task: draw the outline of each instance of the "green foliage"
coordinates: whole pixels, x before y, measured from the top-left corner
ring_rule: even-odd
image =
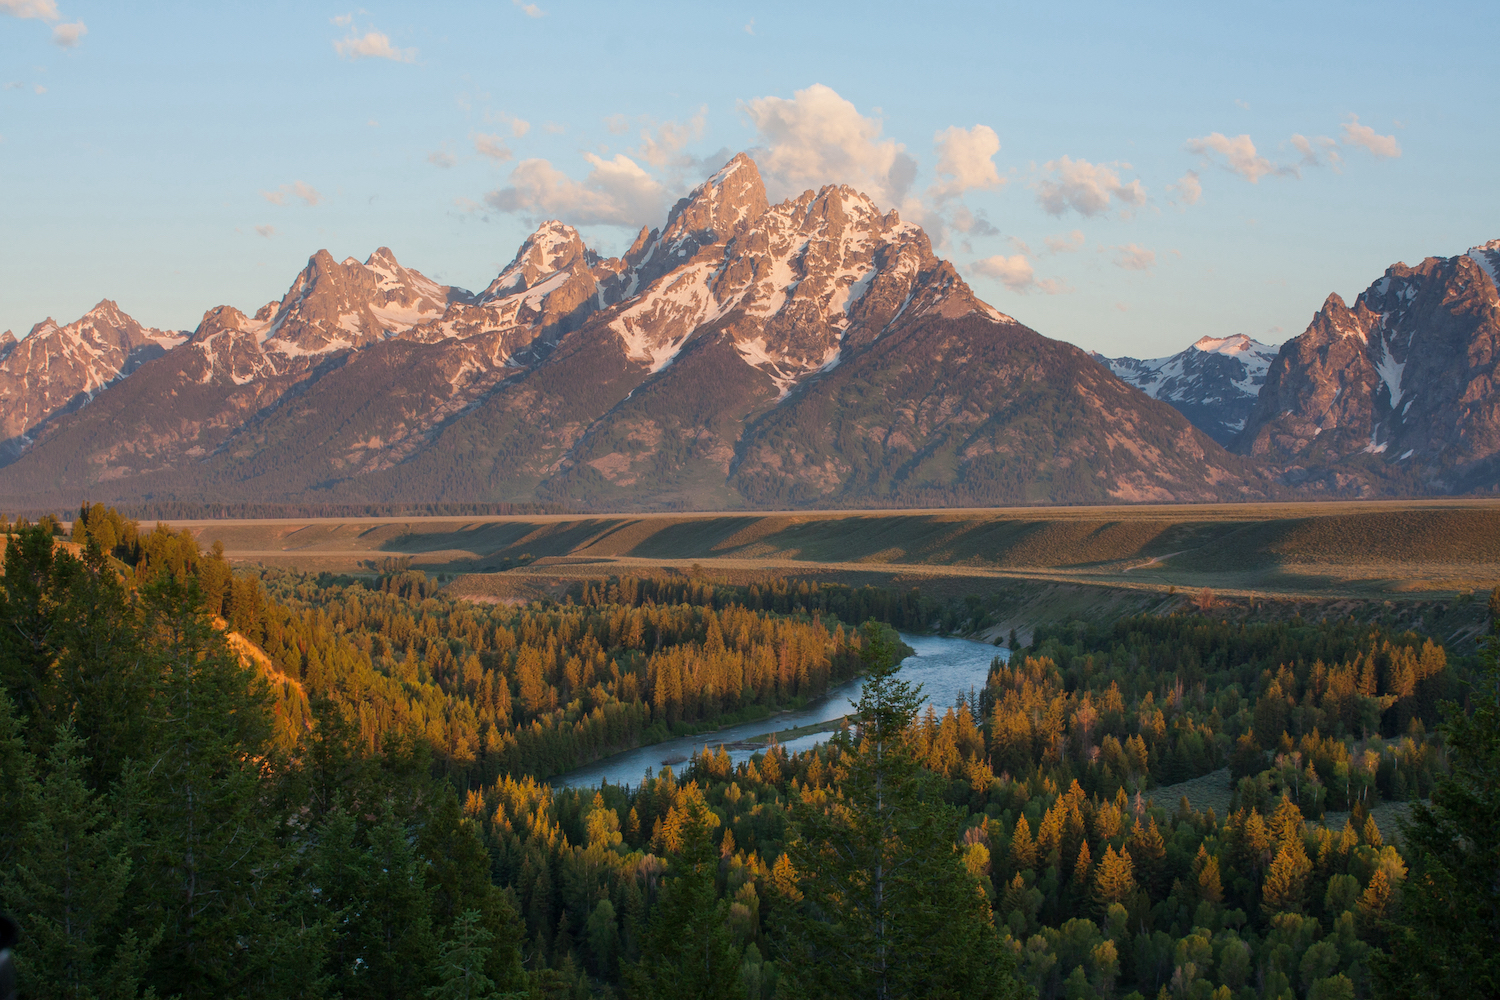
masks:
[[[1416,805],[1403,835],[1412,859],[1412,873],[1397,912],[1386,914],[1384,900],[1373,894],[1368,908],[1377,927],[1389,933],[1390,957],[1378,964],[1383,993],[1393,997],[1479,996],[1500,994],[1500,840],[1495,834],[1500,828],[1500,587],[1490,594],[1490,628],[1485,640],[1481,670],[1469,699],[1468,712],[1456,704],[1445,705],[1446,719],[1439,729],[1447,745],[1451,770],[1434,788],[1431,806]]]
[[[855,712],[859,725],[834,740],[842,761],[832,775],[837,795],[815,796],[796,810],[796,838],[789,847],[801,900],[789,915],[783,939],[788,990],[794,996],[902,997],[907,996],[1016,996],[1009,957],[1000,948],[984,895],[956,849],[959,813],[943,804],[929,773],[924,773],[908,733],[920,700],[920,691],[900,679],[896,636],[871,622],[865,629],[866,683]]]

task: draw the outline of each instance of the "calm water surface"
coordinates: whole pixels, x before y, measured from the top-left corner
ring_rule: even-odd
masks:
[[[612,756],[549,780],[554,787],[598,786],[603,780],[613,784],[637,785],[649,770],[660,770],[664,760],[689,756],[696,750],[744,740],[767,733],[837,719],[849,713],[863,690],[863,680],[855,680],[832,690],[825,698],[803,710],[785,713],[711,733],[673,739]],[[993,657],[1007,658],[1009,650],[970,640],[902,634],[902,638],[916,653],[904,660],[898,678],[922,686],[924,705],[932,705],[940,712],[960,695],[982,690]],[[820,732],[782,744],[791,752],[801,752],[827,739],[830,734]],[[748,759],[756,750],[728,750],[734,763]],[[676,764],[673,769],[680,773],[685,764]]]

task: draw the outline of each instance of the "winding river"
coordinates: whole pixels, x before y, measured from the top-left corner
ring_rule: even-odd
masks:
[[[549,780],[554,787],[598,786],[603,780],[613,784],[637,784],[648,771],[659,769],[665,761],[685,759],[706,745],[715,748],[765,734],[837,719],[847,714],[862,692],[863,680],[856,680],[836,688],[818,702],[803,709],[709,733],[673,739],[617,754]],[[958,695],[982,690],[993,657],[1008,658],[1009,650],[970,640],[902,634],[902,639],[916,652],[904,660],[898,677],[921,687],[925,705],[932,704],[939,712],[956,701]],[[799,753],[828,738],[828,733],[816,733],[782,743],[790,751]],[[729,749],[730,758],[737,763],[749,758],[756,750]],[[673,765],[680,772],[684,764]]]

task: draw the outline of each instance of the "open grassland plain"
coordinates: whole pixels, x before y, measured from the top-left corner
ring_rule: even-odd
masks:
[[[1227,615],[1252,611],[1256,618],[1349,616],[1409,625],[1461,644],[1482,624],[1482,602],[1468,597],[1500,583],[1500,500],[1427,500],[1369,502],[788,512],[277,519],[170,522],[193,531],[205,550],[218,542],[231,561],[337,573],[370,572],[396,559],[446,580],[454,593],[481,601],[513,602],[557,594],[577,580],[668,572],[740,584],[782,577],[888,587],[916,587],[941,601],[978,597],[987,609],[977,633],[996,639],[1015,629],[1024,641],[1034,623],[1064,620],[1101,621],[1127,614],[1168,611],[1201,599],[1205,587]]]

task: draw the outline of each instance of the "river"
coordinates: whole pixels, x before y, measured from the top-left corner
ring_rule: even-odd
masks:
[[[668,760],[686,758],[706,745],[715,748],[765,734],[837,719],[847,714],[863,690],[863,681],[857,679],[833,689],[823,699],[805,708],[713,732],[678,738],[616,754],[549,780],[554,787],[598,786],[603,780],[615,785],[638,784],[648,770],[657,770]],[[903,660],[898,678],[921,686],[924,706],[932,704],[939,713],[956,701],[958,695],[982,691],[993,657],[1009,658],[1007,649],[965,639],[902,634],[902,640],[916,652]],[[787,750],[798,753],[828,739],[829,733],[816,733],[782,743]],[[730,749],[728,753],[735,764],[749,758],[755,750]],[[686,764],[673,765],[678,774]]]

